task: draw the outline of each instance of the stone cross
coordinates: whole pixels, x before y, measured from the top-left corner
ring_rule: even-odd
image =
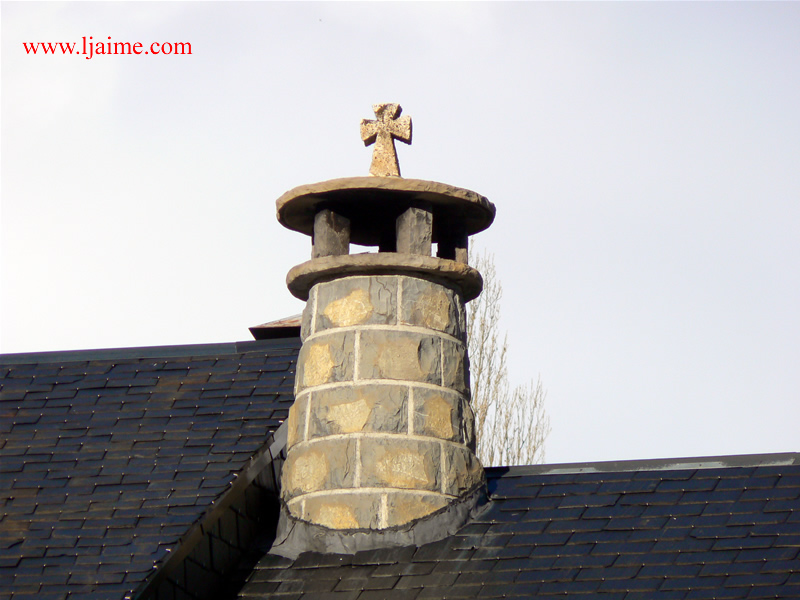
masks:
[[[394,142],[395,138],[410,145],[412,136],[412,122],[409,116],[398,118],[402,111],[401,105],[392,103],[374,104],[373,109],[377,119],[373,120],[362,119],[360,126],[361,137],[366,146],[375,143],[370,170],[370,175],[382,177],[400,177],[399,165]]]

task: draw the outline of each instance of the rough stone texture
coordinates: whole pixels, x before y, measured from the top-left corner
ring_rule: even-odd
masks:
[[[306,388],[336,382],[353,380],[354,332],[349,331],[321,336],[302,346],[298,360],[298,366],[296,378],[296,394]]]
[[[459,295],[448,287],[423,279],[411,277],[401,277],[402,291],[402,301],[399,318],[401,324],[407,324],[431,329],[447,333],[461,340],[466,340],[466,320],[464,304]]]
[[[483,483],[485,478],[483,469],[479,461],[473,452],[467,448],[450,444],[444,444],[445,463],[443,470],[443,474],[446,485],[444,492],[450,494],[459,496]]]
[[[310,290],[315,284],[345,277],[360,276],[377,276],[390,275],[418,277],[441,283],[461,291],[465,301],[473,300],[481,293],[483,282],[479,272],[468,265],[449,259],[427,256],[386,252],[380,252],[318,258],[293,267],[287,275],[287,287],[294,296],[304,301],[308,300]]]
[[[474,416],[471,408],[465,398],[458,394],[441,390],[435,390],[424,388],[414,388],[414,401],[413,430],[416,435],[425,435],[464,444],[473,448],[475,443]]]
[[[406,438],[401,436],[371,437],[363,439],[361,443],[361,485],[365,487],[381,487],[438,491],[440,486],[440,444],[436,442],[425,442]]]
[[[396,324],[397,288],[397,277],[349,277],[319,284],[314,287],[317,303],[317,317],[314,330],[317,332],[336,327],[370,324]]]
[[[315,215],[312,242],[312,258],[335,255],[344,255],[349,254],[350,234],[350,220],[343,216],[328,209],[322,209]]]
[[[468,377],[469,373],[468,361],[466,353],[466,348],[464,344],[444,339],[442,342],[442,356],[443,360],[442,367],[442,385],[461,392],[467,394],[469,390],[469,381]]]
[[[380,526],[381,504],[381,493],[357,493],[339,494],[323,497],[319,496],[305,499],[305,509],[302,518],[307,521],[333,529],[376,529]]]
[[[331,435],[346,433],[369,432],[406,433],[408,428],[408,390],[407,386],[377,385],[357,385],[350,387],[338,387],[314,392],[309,427],[309,439]]]
[[[366,330],[361,333],[360,353],[358,369],[360,379],[387,379],[438,384],[441,382],[441,361],[440,338],[414,332],[377,330]]]
[[[415,254],[431,256],[432,246],[433,216],[429,210],[413,207],[408,209],[396,219],[396,250],[400,253]]]
[[[287,421],[287,451],[293,447],[297,442],[304,441],[306,414],[312,393],[308,393],[297,398],[289,411],[289,415]]]
[[[387,495],[387,519],[386,526],[391,527],[405,524],[424,517],[446,506],[452,500],[446,496],[435,494],[425,494],[397,492]]]
[[[355,439],[341,439],[324,440],[311,444],[296,445],[288,455],[283,468],[282,481],[283,486],[282,495],[286,501],[299,495],[321,490],[347,488],[353,488],[357,461]]]
[[[394,103],[373,104],[373,110],[377,118],[376,120],[362,120],[360,127],[361,137],[367,147],[375,143],[369,174],[379,177],[400,177],[399,165],[394,144],[395,138],[410,145],[412,137],[412,124],[410,116],[400,117],[402,110],[401,105]]]

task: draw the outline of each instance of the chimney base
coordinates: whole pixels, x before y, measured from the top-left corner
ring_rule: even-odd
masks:
[[[292,515],[283,502],[275,540],[268,553],[294,559],[304,552],[314,552],[334,554],[354,554],[361,551],[398,547],[419,546],[444,539],[456,533],[463,525],[479,516],[489,502],[484,485],[480,485],[469,493],[434,513],[404,525],[382,530],[364,529],[332,529],[298,519]]]

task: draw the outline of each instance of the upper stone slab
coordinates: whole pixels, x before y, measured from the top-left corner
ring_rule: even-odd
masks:
[[[491,225],[495,215],[495,206],[486,197],[469,190],[431,181],[393,177],[379,177],[372,176],[334,179],[313,184],[301,185],[283,194],[277,201],[277,217],[280,223],[288,228],[308,235],[312,234],[315,214],[324,208],[329,208],[353,221],[351,242],[363,245],[375,245],[379,242],[376,224],[391,222],[399,215],[410,207],[426,207],[433,213],[434,223],[433,241],[437,242],[437,224],[462,223],[468,236],[482,231]]]

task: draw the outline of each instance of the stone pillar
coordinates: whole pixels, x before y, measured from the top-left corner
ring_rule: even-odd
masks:
[[[397,252],[430,256],[432,249],[432,227],[433,219],[431,211],[418,208],[409,208],[397,218],[396,224],[397,240]]]
[[[350,232],[350,220],[328,209],[322,209],[315,215],[312,239],[312,258],[317,258],[325,256],[344,255],[349,254]]]

